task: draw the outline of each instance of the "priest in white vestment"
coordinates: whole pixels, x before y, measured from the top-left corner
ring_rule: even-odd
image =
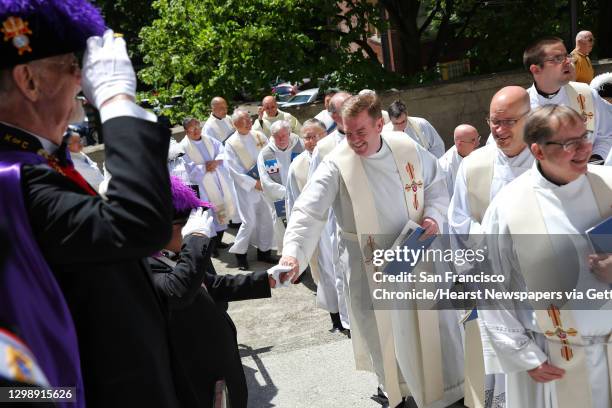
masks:
[[[347,303],[347,283],[348,254],[340,239],[333,208],[329,210],[328,220],[319,244],[319,258],[322,266],[320,270],[321,278],[317,293],[318,304],[330,313],[332,320],[332,332],[336,329],[350,336],[350,321]],[[330,99],[329,108],[330,114],[336,124],[336,129],[325,138],[318,142],[313,151],[309,169],[309,179],[322,161],[338,144],[345,140],[344,128],[341,115],[342,104],[352,95],[342,91],[337,93]]]
[[[337,92],[337,90],[330,90],[325,94],[324,101],[324,109],[313,118],[321,121],[324,125],[326,129],[327,134],[329,134],[335,130],[337,126],[329,111],[329,106],[331,99]]]
[[[480,141],[480,137],[476,128],[468,124],[461,124],[456,127],[453,134],[454,140],[454,144],[438,161],[442,170],[446,176],[447,189],[449,193],[449,197],[452,197],[454,190],[454,184],[458,169],[463,159],[479,146]]]
[[[226,139],[233,134],[235,130],[230,119],[227,115],[228,109],[228,105],[224,98],[220,97],[214,97],[211,101],[211,113],[209,117],[206,121],[203,128],[203,133],[214,138],[220,142],[225,143]]]
[[[437,158],[440,158],[445,152],[445,146],[443,140],[435,129],[426,119],[412,116],[408,116],[406,105],[402,101],[398,100],[392,103],[388,109],[390,121],[384,128],[384,130],[391,130],[403,132],[405,133]]]
[[[271,137],[270,128],[273,123],[280,120],[284,120],[290,123],[292,133],[300,135],[301,124],[294,116],[287,112],[282,111],[278,109],[277,101],[274,96],[267,96],[263,98],[260,113],[258,118],[253,125],[254,130],[263,132],[267,137]]]
[[[269,142],[263,133],[251,129],[252,123],[249,112],[238,109],[233,112],[232,119],[236,132],[226,141],[225,148],[227,165],[235,188],[238,200],[237,205],[242,221],[233,245],[228,252],[236,254],[239,270],[248,270],[247,251],[251,244],[257,247],[257,259],[265,262],[271,259],[271,252],[274,237],[273,222],[269,208],[263,197],[261,182],[256,171],[259,152]]]
[[[528,89],[532,109],[538,106],[553,104],[569,106],[585,117],[587,129],[594,132],[595,141],[593,147],[592,160],[597,160],[599,165],[607,157],[612,147],[612,117],[604,99],[600,97],[597,91],[582,83],[570,82],[573,74],[571,66],[571,59],[562,40],[556,37],[550,37],[538,41],[527,48],[523,57],[525,67],[529,70],[534,80],[534,84]]]
[[[451,242],[454,249],[462,249],[474,244],[468,240],[482,233],[481,222],[489,203],[506,185],[529,169],[535,160],[521,137],[526,116],[530,110],[529,97],[524,88],[517,86],[507,86],[498,91],[491,100],[488,122],[494,142],[474,151],[461,162],[456,176],[454,190],[448,210],[449,233],[453,235]],[[482,348],[487,348],[488,344],[482,344],[477,320],[472,319],[465,321],[466,373],[466,406],[472,408],[482,406],[486,408],[503,408],[505,387],[503,375],[485,376]],[[476,317],[475,313],[469,317]]]
[[[339,312],[337,300],[338,296],[337,292],[332,260],[329,245],[330,238],[326,231],[322,231],[318,247],[309,262],[310,270],[317,287],[317,306],[329,312],[332,324],[331,332],[341,332],[349,335],[349,330],[343,327]],[[302,138],[304,142],[305,151],[295,158],[289,168],[287,186],[287,217],[290,218],[291,210],[306,184],[309,176],[309,168],[313,152],[318,141],[327,136],[327,130],[324,123],[315,118],[304,122],[302,128]],[[335,300],[334,307],[329,308],[328,298]]]
[[[211,240],[212,244],[211,252],[215,256],[219,256],[218,249],[226,248],[227,244],[222,243],[222,238],[230,220],[235,214],[233,191],[229,174],[225,163],[225,152],[222,144],[217,139],[202,132],[201,124],[197,119],[187,118],[182,122],[186,135],[180,143],[185,154],[183,158],[190,183],[198,186],[200,199],[213,203],[213,212],[214,228],[217,235]]]
[[[396,310],[379,310],[374,308],[371,289],[377,286],[372,279],[372,262],[366,258],[368,247],[390,248],[412,215],[415,221],[421,224],[427,235],[436,234],[443,220],[448,198],[443,176],[433,156],[411,140],[396,132],[381,134],[383,123],[379,100],[375,95],[359,95],[351,98],[344,103],[342,113],[346,139],[320,164],[295,204],[286,230],[283,253],[280,264],[292,266],[293,281],[303,271],[318,242],[326,222],[329,208],[333,206],[343,243],[348,249],[350,264],[348,276],[351,331],[357,368],[373,370],[389,396],[389,406],[396,407],[405,396],[412,395],[419,407],[445,407],[462,398],[462,368],[451,363],[462,355],[460,338],[457,334],[455,312],[452,319],[445,319],[445,313],[436,311]]]
[[[531,168],[501,191],[492,201],[483,219],[483,231],[489,235],[493,273],[503,274],[511,290],[521,289],[554,291],[575,288],[584,294],[588,289],[601,293],[609,290],[609,271],[605,267],[605,259],[609,263],[610,254],[595,256],[582,233],[612,215],[612,169],[587,164],[592,152],[593,134],[586,130],[582,117],[570,108],[564,106],[548,105],[534,111],[528,118],[525,127],[525,139],[537,161]],[[502,307],[482,308],[479,313],[484,333],[492,348],[484,352],[496,355],[487,366],[488,372],[502,372],[507,375],[506,408],[567,408],[572,407],[607,408],[611,407],[610,380],[610,345],[612,330],[612,300],[583,302],[579,311],[576,300],[564,301],[548,300],[543,309],[531,307],[531,302],[518,302]],[[539,234],[537,239],[526,238],[526,234]]]
[[[286,216],[286,189],[289,167],[293,160],[304,151],[303,143],[298,136],[292,133],[289,122],[282,120],[273,123],[271,127],[271,137],[268,144],[259,153],[257,164],[265,200],[268,202],[274,224],[274,232],[277,250],[280,254],[282,251],[282,242],[285,230]]]

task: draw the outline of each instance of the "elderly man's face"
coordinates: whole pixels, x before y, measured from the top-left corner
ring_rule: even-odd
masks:
[[[383,127],[383,118],[374,119],[369,116],[367,111],[364,111],[353,117],[343,117],[344,127],[347,141],[349,145],[357,155],[367,157],[377,152],[381,145],[381,139],[380,134]]]
[[[186,128],[185,131],[188,138],[192,140],[200,140],[201,138],[201,130],[202,128],[200,122],[196,120],[193,120],[188,123]]]
[[[574,73],[571,64],[571,60],[563,43],[556,43],[544,47],[544,56],[541,68],[541,75],[547,79],[547,82],[553,83],[559,87],[566,85],[571,80]]]
[[[462,157],[466,157],[474,150],[478,147],[479,143],[479,137],[477,133],[469,132],[462,132],[454,135],[455,144],[458,154]]]
[[[284,128],[281,128],[280,130],[276,132],[273,136],[274,142],[277,148],[281,150],[284,150],[288,148],[289,144],[290,137],[290,133],[288,129]]]
[[[37,77],[38,82],[40,99],[38,103],[41,111],[45,116],[50,129],[61,129],[60,139],[69,122],[74,105],[74,101],[76,96],[80,90],[81,72],[78,61],[74,55],[70,53],[34,61],[30,63]]]
[[[532,150],[539,161],[542,171],[549,179],[560,184],[566,184],[575,180],[587,171],[587,164],[592,152],[592,134],[586,131],[585,124],[581,121],[577,121],[573,124],[565,123],[560,123],[558,129],[550,140],[545,142],[540,145],[532,146]],[[565,148],[562,144],[566,144]]]
[[[77,134],[73,134],[69,137],[67,147],[71,153],[77,153],[81,152],[83,147],[81,141],[81,136]]]
[[[302,135],[304,142],[305,149],[312,153],[318,141],[326,135],[326,131],[317,126],[309,126],[311,127],[302,128]]]
[[[224,118],[227,114],[228,108],[227,102],[225,100],[221,99],[212,104],[212,112],[214,116],[220,119]]]
[[[263,109],[269,117],[276,117],[278,113],[278,111],[277,104],[275,99],[271,97],[265,97],[262,104]]]
[[[252,125],[252,121],[250,117],[246,115],[242,115],[236,122],[235,120],[234,126],[238,132],[240,134],[244,135],[248,134],[251,130]]]

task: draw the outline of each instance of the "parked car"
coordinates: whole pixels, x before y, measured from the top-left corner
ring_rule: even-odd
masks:
[[[311,88],[313,89],[308,89],[300,92],[291,97],[285,102],[278,103],[280,107],[287,107],[292,106],[303,105],[308,104],[314,102],[319,99],[321,99],[321,96],[319,92],[319,88]]]
[[[276,85],[271,88],[271,93],[277,97],[277,100],[283,102],[288,100],[289,98],[297,93],[297,86],[287,82],[283,82]]]

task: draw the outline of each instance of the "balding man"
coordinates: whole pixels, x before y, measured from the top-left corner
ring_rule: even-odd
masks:
[[[454,182],[460,165],[463,159],[468,156],[471,152],[479,146],[480,137],[476,128],[468,124],[461,124],[454,129],[454,145],[438,160],[440,165],[446,176],[446,182],[449,193],[449,197],[452,197],[454,189]]]
[[[576,72],[576,82],[582,82],[588,84],[591,82],[594,77],[594,70],[589,57],[594,45],[594,35],[589,31],[581,31],[576,35],[575,49],[571,52]]]
[[[451,199],[448,211],[449,230],[459,238],[452,243],[462,248],[469,245],[469,238],[482,233],[481,223],[485,212],[491,200],[502,188],[531,167],[534,159],[522,138],[525,117],[530,111],[529,95],[524,88],[517,86],[509,86],[503,88],[495,94],[491,101],[488,122],[492,136],[495,142],[475,151],[462,161],[455,180],[454,193]],[[491,356],[483,356],[478,325],[476,318],[466,321],[466,355],[465,359],[466,369],[466,405],[474,407],[473,400],[479,401],[484,404],[485,383],[483,363],[492,364],[486,360]],[[486,379],[486,389],[498,398],[503,398],[503,378],[495,378],[491,376]],[[471,354],[474,349],[477,353]]]
[[[277,101],[274,96],[266,96],[262,101],[262,105],[259,117],[253,125],[253,129],[264,133],[267,137],[271,136],[270,128],[273,123],[280,120],[286,120],[291,126],[291,132],[295,134],[300,134],[301,126],[300,122],[292,115],[288,112],[284,112],[278,109]]]
[[[600,163],[606,158],[612,146],[612,117],[607,109],[605,101],[592,89],[588,85],[578,82],[570,82],[574,73],[565,47],[561,39],[556,37],[547,37],[535,42],[526,49],[523,56],[524,67],[533,75],[534,83],[528,90],[532,110],[536,107],[551,104],[557,104],[571,107],[584,117],[587,129],[594,132],[595,139],[592,151],[592,161]]]
[[[203,130],[203,133],[218,140],[220,142],[224,144],[227,138],[233,134],[235,130],[230,119],[227,115],[228,105],[224,98],[218,96],[211,99],[211,112],[210,116],[205,123]]]

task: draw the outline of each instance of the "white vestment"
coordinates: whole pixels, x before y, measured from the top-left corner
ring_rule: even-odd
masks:
[[[81,152],[77,153],[69,152],[71,160],[72,160],[75,168],[92,187],[97,191],[104,178],[97,164],[88,157],[85,153]]]
[[[443,140],[433,126],[426,119],[418,117],[412,117],[407,118],[407,126],[403,131],[428,151],[438,158],[440,158],[445,152],[445,146]],[[384,126],[384,131],[393,131],[393,124],[390,122]],[[415,130],[415,126],[419,128]]]
[[[395,350],[380,346],[377,319],[374,309],[360,244],[341,231],[356,231],[355,219],[348,191],[338,166],[327,157],[317,168],[293,208],[285,236],[283,255],[295,256],[303,270],[316,246],[327,221],[328,210],[333,207],[340,231],[340,240],[349,252],[349,267],[347,275],[352,336],[357,369],[373,369],[382,384],[384,380],[383,359],[390,353],[395,353],[404,378],[412,378],[416,375],[405,351],[406,344],[396,337]],[[367,158],[360,158],[367,178],[369,188],[373,197],[382,239],[381,247],[390,246],[403,229],[409,218],[404,189],[395,160],[388,145],[385,141],[380,151]],[[442,399],[423,407],[445,407],[462,397],[463,369],[461,364],[453,364],[462,354],[461,339],[457,329],[457,316],[454,310],[449,313],[439,312],[439,326],[443,360],[445,364],[443,375],[444,391]],[[424,190],[423,216],[434,218],[441,226],[448,201],[448,197],[444,180],[434,157],[414,142],[413,145],[421,165]],[[410,312],[403,310],[394,313],[394,331],[403,325],[395,323]],[[411,391],[415,396],[424,390],[414,387]],[[337,149],[347,144],[345,140]]]
[[[584,293],[588,287],[604,291],[610,286],[598,281],[588,267],[587,256],[591,251],[586,240],[578,235],[602,220],[591,184],[585,175],[566,185],[558,186],[546,180],[535,163],[532,168],[496,196],[491,203],[485,215],[482,226],[483,230],[494,239],[504,233],[508,240],[502,247],[492,246],[492,268],[496,273],[503,274],[512,290],[525,287],[524,275],[525,271],[521,271],[520,260],[525,254],[517,253],[514,240],[522,238],[510,236],[509,220],[517,210],[517,203],[528,194],[525,188],[532,188],[538,208],[529,211],[540,211],[547,234],[569,237],[572,248],[571,260],[579,270],[576,288]],[[547,343],[532,308],[524,306],[524,301],[519,308],[505,307],[479,311],[481,327],[491,347],[484,350],[486,355],[495,354],[494,358],[485,359],[487,372],[496,373],[502,372],[507,374],[506,407],[511,408],[555,408],[559,406],[556,386],[557,382],[539,383],[532,380],[527,371],[537,367],[551,358],[552,353],[560,353],[561,343]],[[609,367],[606,351],[612,329],[612,300],[601,307],[608,310],[573,310],[575,327],[586,345],[571,347],[584,349],[591,392],[592,405],[587,403],[590,408],[607,408],[611,406]],[[568,246],[559,247],[560,240],[551,240],[553,252],[559,261],[568,252]],[[531,256],[542,255],[538,251]]]
[[[235,131],[232,123],[230,118],[226,116],[221,119],[217,118],[211,113],[204,125],[202,133],[218,140],[219,142],[224,143],[228,137],[232,135]]]
[[[248,135],[241,135],[236,131],[225,143],[225,158],[237,196],[237,206],[242,222],[233,244],[229,251],[230,253],[243,254],[247,252],[249,244],[252,244],[262,251],[267,251],[272,248],[274,235],[273,222],[269,208],[263,197],[263,193],[255,188],[256,180],[246,173],[256,164],[259,151],[268,141],[266,137],[259,132],[257,138],[252,130]],[[244,164],[237,151],[231,146],[234,142],[244,147],[249,162]]]
[[[454,190],[454,185],[458,170],[460,165],[463,158],[458,154],[457,149],[454,144],[445,154],[440,157],[438,161],[442,170],[446,176],[446,180],[447,188],[449,193],[449,197],[452,197]]]
[[[596,154],[606,159],[612,147],[612,117],[604,99],[600,97],[596,90],[591,90],[595,117],[594,122],[594,141],[592,154]],[[529,95],[532,110],[539,106],[554,104],[567,106],[571,106],[567,92],[565,87],[562,87],[556,95],[551,98],[544,97],[538,93],[534,84],[527,91]]]
[[[317,285],[317,305],[330,313],[338,313],[338,295],[333,270],[333,264],[331,256],[332,249],[329,246],[330,241],[326,231],[322,231],[318,249],[315,253],[310,262],[311,271]],[[307,183],[309,166],[312,157],[312,153],[306,150],[293,160],[289,168],[287,186],[287,215],[289,220],[293,206]],[[330,307],[328,299],[333,299]],[[348,315],[345,319],[348,321]],[[347,313],[345,306],[345,313]]]
[[[329,112],[325,109],[324,109],[315,116],[315,119],[318,119],[325,125],[328,135],[336,129],[337,125],[331,116]]]
[[[319,242],[320,276],[320,283],[317,289],[317,297],[318,303],[323,308],[331,313],[339,313],[343,328],[350,328],[350,321],[347,303],[346,288],[348,284],[346,274],[348,267],[348,254],[345,247],[343,247],[338,235],[337,222],[332,208],[329,212],[327,224]],[[315,146],[310,164],[308,180],[310,179],[328,151],[322,153]],[[331,143],[337,145],[345,140],[345,135],[337,129],[317,143]]]
[[[459,167],[455,183],[454,192],[448,210],[448,221],[451,234],[472,235],[482,234],[480,222],[471,216],[472,210],[469,203],[465,168],[466,161],[470,156],[459,165]],[[478,150],[485,149],[494,149],[495,153],[493,172],[493,177],[490,190],[490,198],[492,199],[504,186],[529,169],[534,161],[533,155],[527,147],[520,153],[512,158],[508,157],[494,145],[488,145]]]
[[[297,155],[293,150],[298,146],[303,149],[302,143],[299,137],[292,133],[290,137],[289,146],[284,150],[279,150],[272,137],[269,142],[268,147],[273,151],[276,162],[271,168],[265,161],[266,159],[261,152],[258,156],[257,163],[261,182],[265,199],[269,206],[274,225],[274,232],[277,250],[282,252],[282,244],[285,228],[282,219],[277,216],[274,203],[281,200],[286,201],[286,188],[288,177],[289,167],[293,158]],[[270,177],[270,172],[279,173],[281,183],[278,183]]]
[[[270,130],[270,126],[275,122],[280,120],[284,120],[290,123],[291,128],[291,132],[300,135],[301,126],[300,122],[290,113],[279,110],[277,110],[277,115],[274,117],[269,117],[267,113],[268,112],[264,112],[262,120],[256,119],[253,124],[253,130],[257,130],[263,132],[267,137],[271,136]]]
[[[451,239],[453,248],[460,249],[464,248],[466,244],[462,241],[470,236],[482,234],[481,219],[475,218],[470,203],[466,170],[466,165],[481,155],[493,156],[493,168],[488,203],[495,197],[502,188],[530,168],[534,161],[533,155],[527,147],[516,156],[509,158],[493,143],[479,149],[463,160],[459,166],[455,180],[454,190],[448,210],[449,233],[462,236],[457,239]],[[476,359],[480,360],[484,357],[486,365],[488,356],[480,354],[480,349],[489,347],[485,342],[481,345],[478,339],[478,327],[468,327],[469,322],[466,322],[466,349],[469,354],[468,358],[474,359],[473,364],[478,367],[473,373],[469,367],[466,384],[470,381],[481,381],[482,377],[482,363]],[[484,395],[486,408],[494,408],[503,407],[503,401],[505,392],[503,375],[489,376],[484,379],[484,390],[474,390],[480,395],[476,399],[483,398],[480,394],[484,391]],[[466,400],[466,404],[470,405],[471,401]],[[469,376],[475,376],[474,380]]]
[[[190,184],[198,185],[200,198],[205,201],[212,202],[217,208],[213,211],[214,217],[214,227],[217,232],[223,231],[227,228],[227,224],[234,214],[234,200],[229,173],[225,163],[225,151],[223,145],[215,138],[202,133],[201,139],[196,142],[186,137],[180,143],[185,153],[183,157],[185,164],[186,171],[189,176]],[[223,162],[211,173],[206,170],[206,162],[214,160],[219,160]],[[205,177],[209,177],[211,182],[207,185],[205,181]],[[221,206],[225,210],[221,213],[217,213]],[[209,188],[215,191],[208,191]]]

